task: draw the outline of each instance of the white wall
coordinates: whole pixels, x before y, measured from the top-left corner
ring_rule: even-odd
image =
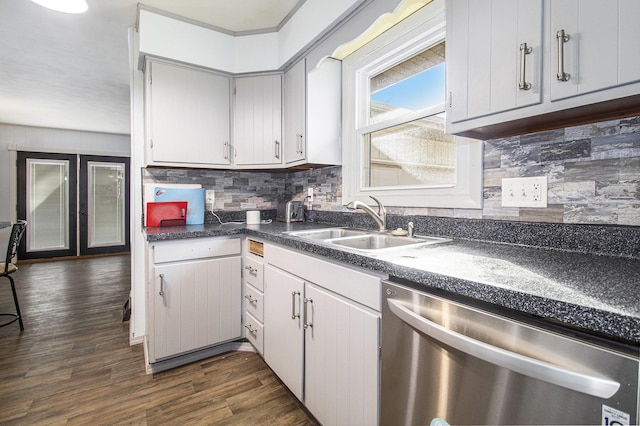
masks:
[[[140,54],[162,57],[234,74],[276,70],[281,68],[302,51],[314,43],[316,39],[360,5],[365,0],[307,0],[278,32],[235,36],[142,9],[139,13],[139,50]],[[387,1],[377,3],[397,5],[400,0]]]
[[[131,204],[130,232],[131,260],[131,293],[130,343],[142,343],[146,332],[146,304],[145,300],[146,288],[145,282],[146,262],[146,248],[144,231],[142,227],[142,216],[143,212],[142,197],[142,181],[141,170],[144,166],[145,145],[144,136],[144,75],[137,67],[137,62],[139,55],[139,33],[130,28],[129,33],[130,89],[130,97],[132,117],[131,124],[131,160],[130,164],[131,176]]]

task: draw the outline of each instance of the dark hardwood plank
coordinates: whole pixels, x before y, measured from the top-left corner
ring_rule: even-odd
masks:
[[[289,425],[314,425],[318,424],[288,391],[256,353],[233,352],[153,375],[145,374],[143,345],[130,346],[128,340],[128,323],[122,323],[122,306],[129,293],[130,260],[128,255],[21,264],[15,276],[25,329],[21,334],[17,322],[0,329],[0,425],[21,424],[40,425],[133,424],[146,425],[181,424],[251,425],[266,424]],[[13,306],[9,286],[0,281],[0,312],[13,312]]]

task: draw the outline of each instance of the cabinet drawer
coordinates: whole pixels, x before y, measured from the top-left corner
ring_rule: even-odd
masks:
[[[381,279],[383,275],[372,273],[367,273],[318,258],[309,256],[277,245],[265,245],[265,258],[268,264],[273,265],[289,273],[311,282],[331,291],[377,311],[381,311]]]
[[[246,283],[250,284],[257,289],[264,292],[263,277],[263,263],[255,260],[249,257],[245,258],[245,265],[244,267],[245,271]]]
[[[264,326],[250,314],[248,312],[245,316],[245,336],[250,343],[255,347],[259,354],[263,354],[263,332]]]
[[[245,310],[252,315],[258,320],[262,322],[263,320],[263,293],[252,287],[251,285],[245,284]]]
[[[241,250],[241,243],[239,238],[196,238],[184,240],[166,241],[154,243],[152,255],[154,264],[168,262],[199,259],[229,255],[240,254]]]

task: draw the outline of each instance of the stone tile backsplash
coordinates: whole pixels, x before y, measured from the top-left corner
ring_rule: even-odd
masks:
[[[484,201],[482,210],[389,207],[388,212],[395,215],[432,216],[455,218],[574,224],[603,224],[640,226],[640,116],[505,138],[484,141]],[[162,183],[200,183],[206,188],[216,190],[215,211],[275,210],[278,204],[290,199],[305,200],[309,186],[314,188],[313,210],[341,212],[348,211],[343,207],[341,190],[342,178],[341,167],[327,167],[312,170],[281,172],[259,172],[149,168],[144,170],[144,181]],[[501,179],[509,177],[540,176],[548,175],[548,209],[518,208],[502,208],[501,203]]]

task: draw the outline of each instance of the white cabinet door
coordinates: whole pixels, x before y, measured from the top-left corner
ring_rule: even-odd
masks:
[[[236,165],[267,165],[282,164],[282,75],[267,75],[261,76],[238,78],[235,81],[234,149],[234,161]]]
[[[147,99],[146,97],[148,127],[147,138],[149,156],[147,163],[194,165],[206,166],[211,165],[230,165],[229,139],[230,127],[230,78],[189,67],[159,62],[148,62],[146,71],[147,83]]]
[[[284,148],[284,162],[287,164],[305,159],[306,133],[306,60],[302,59],[284,74],[284,132],[283,136]]]
[[[331,165],[340,165],[342,160],[341,142],[342,124],[342,62],[331,58],[325,58],[315,69],[307,71],[307,108],[306,112],[307,128],[306,148],[305,159],[307,163]]]
[[[379,314],[357,306],[336,295],[308,283],[305,292],[307,323],[305,334],[305,404],[314,416],[324,425],[378,425],[379,318]]]
[[[264,286],[264,326],[263,347],[265,361],[298,399],[303,400],[303,335],[301,312],[301,306],[304,289],[304,283],[301,279],[268,265],[265,267]]]
[[[550,2],[551,21],[549,38],[551,42],[551,100],[557,100],[634,82],[640,80],[640,56],[638,52],[638,41],[640,37],[640,3],[636,0],[616,0],[604,2],[597,0],[564,0]],[[557,79],[557,74],[562,71],[569,75],[565,81]],[[558,40],[558,33],[561,29],[565,33],[566,41]]]
[[[241,333],[241,263],[240,256],[228,258],[154,265],[150,298],[153,304],[152,331],[149,344],[150,358],[151,362],[240,337]]]
[[[542,0],[448,0],[447,5],[447,56],[449,103],[447,114],[450,122],[457,122],[539,103],[542,99],[541,80],[542,58]]]
[[[325,58],[315,69],[307,70],[306,58],[298,62],[284,74],[284,131],[283,136],[285,165],[292,166],[303,164],[341,165],[341,125],[342,113],[341,106],[342,100],[341,95],[342,73],[341,62],[331,58]]]

